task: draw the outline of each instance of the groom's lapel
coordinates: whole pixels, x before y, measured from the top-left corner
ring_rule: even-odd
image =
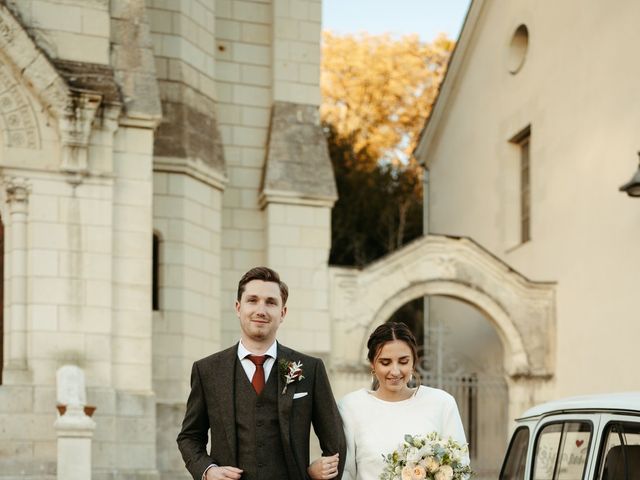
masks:
[[[293,356],[293,351],[288,348],[278,344],[277,358],[271,374],[277,374],[278,384],[278,408],[280,429],[283,446],[286,454],[285,456],[291,478],[296,478],[299,474],[293,453],[293,447],[290,436],[290,420],[293,397],[296,390],[296,381],[288,385],[284,394],[282,393],[286,385],[284,377],[280,370],[280,362],[283,361],[289,362],[294,360]]]
[[[284,361],[288,362],[292,361],[292,351],[286,347],[278,344],[278,351],[276,363],[273,367],[273,373],[277,373],[278,385],[278,401],[279,421],[283,438],[289,445],[289,431],[290,415],[295,389],[295,382],[286,386],[286,382],[283,375],[280,370],[280,362]],[[287,386],[285,393],[281,393]]]
[[[234,398],[235,388],[235,370],[237,362],[237,345],[224,352],[218,358],[218,364],[214,370],[215,375],[213,379],[216,386],[215,391],[217,394],[220,411],[220,416],[222,419],[226,436],[233,459],[237,462],[235,415],[235,402]]]

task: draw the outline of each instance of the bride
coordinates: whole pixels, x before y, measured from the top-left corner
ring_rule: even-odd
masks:
[[[338,404],[343,421],[347,443],[346,465],[342,480],[377,480],[384,467],[383,456],[395,450],[407,434],[422,435],[435,431],[444,439],[450,437],[462,444],[466,443],[465,435],[459,412],[454,398],[442,390],[421,385],[414,388],[407,386],[416,373],[417,349],[415,338],[407,326],[401,323],[389,322],[379,326],[371,335],[368,341],[368,359],[373,377],[373,390],[361,389],[347,394]],[[308,473],[313,480],[327,479],[335,477],[337,457],[321,457],[309,466]]]

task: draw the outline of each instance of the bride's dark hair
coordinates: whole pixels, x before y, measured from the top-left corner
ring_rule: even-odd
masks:
[[[420,378],[416,368],[418,363],[417,342],[412,332],[404,323],[396,322],[386,322],[377,327],[370,336],[367,343],[368,351],[367,357],[370,363],[373,364],[383,346],[389,342],[397,340],[405,342],[412,352],[413,364],[413,374],[415,386],[420,386]],[[377,380],[374,375],[372,386],[372,390],[376,390],[379,385]]]

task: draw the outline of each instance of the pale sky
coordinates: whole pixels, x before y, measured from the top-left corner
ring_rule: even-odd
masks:
[[[389,33],[397,36],[415,33],[424,41],[432,41],[439,33],[444,32],[451,39],[457,39],[471,0],[323,0],[323,29],[342,34],[364,31],[374,34]]]

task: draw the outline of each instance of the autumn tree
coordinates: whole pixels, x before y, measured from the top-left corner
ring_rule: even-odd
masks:
[[[413,160],[412,156],[419,134],[430,111],[446,69],[453,42],[441,35],[433,43],[422,43],[416,35],[393,39],[389,35],[373,36],[369,34],[338,36],[325,32],[323,38],[321,81],[322,102],[321,113],[323,121],[331,125],[341,138],[350,142],[356,154],[365,153],[374,163],[370,168],[383,161],[396,165]]]
[[[421,43],[416,35],[395,39],[387,35],[375,36],[365,34],[340,36],[324,33],[321,85],[323,99],[321,114],[327,136],[338,187],[339,199],[332,212],[332,264],[363,266],[375,259],[398,248],[422,233],[421,201],[422,191],[421,170],[412,154],[443,77],[454,43],[442,36],[431,43]]]

